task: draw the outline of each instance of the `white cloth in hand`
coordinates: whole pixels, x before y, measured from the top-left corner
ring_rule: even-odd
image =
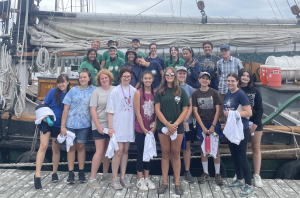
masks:
[[[157,156],[156,145],[154,134],[150,131],[149,130],[150,134],[148,133],[145,138],[144,150],[143,155],[143,161],[145,162],[149,162],[152,158]]]
[[[228,117],[227,120],[223,133],[227,138],[229,141],[235,144],[239,145],[242,139],[243,141],[244,137],[243,126],[242,120],[238,111],[229,111]]]
[[[109,158],[112,158],[114,156],[114,152],[119,150],[118,144],[115,134],[113,134],[111,138],[110,139],[110,140],[105,156]],[[103,131],[103,133],[108,134],[108,128],[104,128]]]
[[[170,136],[171,140],[174,141],[177,137],[177,131],[171,135]],[[169,130],[165,127],[164,126],[161,130],[165,135],[168,131]]]
[[[219,136],[214,136],[214,134],[211,134],[209,135],[210,139],[210,152],[206,152],[205,149],[205,143],[206,133],[205,135],[202,131],[202,134],[204,139],[201,146],[203,154],[205,157],[208,154],[213,156],[216,160],[217,156],[218,146],[219,139]]]
[[[74,138],[75,140],[76,136],[75,133],[72,132],[67,130],[67,135],[65,136],[61,136],[60,133],[57,137],[57,141],[60,143],[64,143],[62,142],[66,141],[66,149],[68,153],[69,151],[71,146],[73,146]]]
[[[36,117],[35,124],[41,124],[41,121],[47,116],[53,116],[54,120],[53,119],[54,123],[56,121],[56,117],[54,113],[51,108],[47,107],[42,107],[40,108],[35,111]]]

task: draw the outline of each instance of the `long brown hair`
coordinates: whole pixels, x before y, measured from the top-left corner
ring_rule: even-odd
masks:
[[[239,78],[241,78],[246,71],[249,75],[250,80],[249,81],[247,87],[252,87],[253,85],[253,78],[251,70],[247,68],[241,68],[243,69],[239,70],[238,74]],[[239,84],[241,86],[242,83],[240,79]]]
[[[55,104],[58,104],[59,108],[62,103],[62,96],[63,92],[57,87],[53,96],[55,99]],[[67,74],[60,74],[57,78],[57,84],[62,83],[66,82],[65,81],[69,82],[69,78]],[[70,82],[67,86],[67,93],[70,89]]]
[[[174,96],[180,96],[181,94],[181,88],[177,77],[177,73],[175,69],[172,67],[167,67],[165,70],[166,73],[169,70],[171,70],[174,75],[174,79],[172,88],[172,92]],[[167,88],[167,83],[165,77],[162,77],[161,84],[161,85],[158,91],[159,95],[165,95],[166,91],[168,87]]]

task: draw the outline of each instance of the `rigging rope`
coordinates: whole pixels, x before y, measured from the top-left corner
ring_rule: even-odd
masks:
[[[36,63],[37,66],[40,73],[43,74],[43,75],[47,73],[50,61],[49,63],[49,61],[50,57],[49,59],[49,54],[48,50],[44,47],[42,47],[39,51],[37,56]]]

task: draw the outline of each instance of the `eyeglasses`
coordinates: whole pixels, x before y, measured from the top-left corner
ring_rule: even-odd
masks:
[[[122,76],[123,79],[127,79],[131,78],[131,76]]]
[[[171,76],[169,75],[173,76],[176,74],[173,73],[165,73],[165,76]]]

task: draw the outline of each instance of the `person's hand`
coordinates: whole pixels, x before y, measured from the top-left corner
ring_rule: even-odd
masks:
[[[169,124],[168,127],[168,131],[172,134],[176,132],[178,127],[177,127],[173,124]]]
[[[186,129],[186,125],[188,118],[189,117],[185,117],[183,122],[184,126],[184,129]]]
[[[202,130],[204,134],[208,134],[209,132],[209,130],[204,126],[202,129]]]
[[[257,126],[258,125],[254,124],[253,125],[249,127],[249,130],[250,134],[256,131]]]
[[[66,136],[67,135],[66,128],[67,127],[61,127],[61,130],[60,135],[62,136]]]
[[[214,134],[215,129],[212,125],[209,130],[209,134]]]
[[[50,116],[47,116],[42,119],[44,120],[42,121],[47,122],[46,119],[46,118]]]
[[[195,67],[195,63],[197,62],[196,58],[190,65],[190,67]]]
[[[144,127],[143,131],[145,135],[150,134],[148,130],[145,128]]]
[[[113,128],[110,128],[108,131],[108,135],[109,135],[111,139],[114,133],[115,133]]]
[[[99,129],[97,126],[97,130],[100,134],[104,135],[103,130],[104,130],[103,127],[99,126]]]
[[[151,131],[154,135],[156,131],[156,127],[152,127],[154,128],[151,128],[150,132]]]
[[[228,117],[228,115],[230,111],[229,107],[228,110],[228,111],[223,110],[225,111],[223,111],[225,116]]]

